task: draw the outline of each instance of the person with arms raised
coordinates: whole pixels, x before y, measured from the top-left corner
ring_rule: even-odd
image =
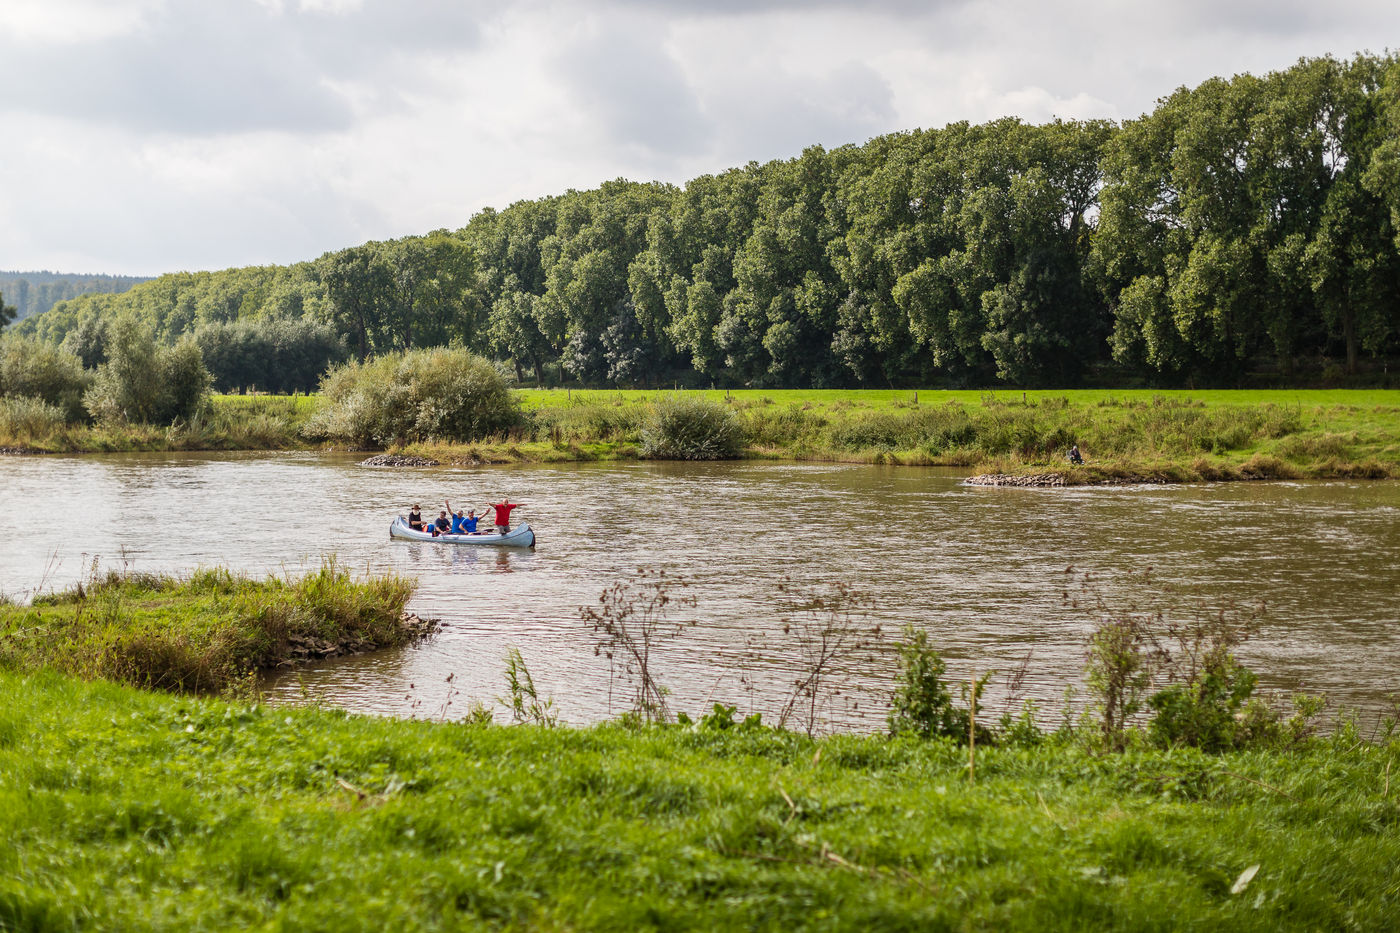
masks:
[[[516,508],[523,506],[523,503],[511,503],[508,497],[504,497],[502,502],[489,506],[494,512],[495,530],[500,534],[507,534],[510,530],[510,512]]]

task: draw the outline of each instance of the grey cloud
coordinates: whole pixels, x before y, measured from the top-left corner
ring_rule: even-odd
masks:
[[[825,12],[840,11],[864,14],[892,14],[903,15],[936,13],[943,10],[965,6],[973,0],[660,0],[619,0],[620,5],[641,8],[649,11],[697,17],[703,17],[794,12]]]
[[[616,143],[639,148],[649,155],[691,154],[709,132],[695,94],[677,65],[651,37],[612,33],[571,47],[557,60],[556,69],[572,96],[586,113],[598,120]]]
[[[807,146],[817,142],[829,147],[862,142],[871,137],[895,129],[896,116],[891,86],[875,71],[862,63],[846,63],[819,77],[789,75],[768,79],[761,85],[746,82],[727,89],[724,94],[706,102],[709,109],[726,113],[724,127],[725,149],[740,161],[755,158],[787,158],[795,155]]]
[[[218,0],[196,4],[176,3],[153,13],[140,31],[124,37],[83,44],[55,46],[0,41],[0,109],[106,122],[133,129],[210,134],[266,129],[317,131],[345,129],[353,120],[352,107],[327,81],[375,77],[392,87],[414,55],[471,49],[480,41],[470,6],[445,2],[422,3],[405,11],[385,0],[346,13],[296,12],[273,13],[245,0]]]

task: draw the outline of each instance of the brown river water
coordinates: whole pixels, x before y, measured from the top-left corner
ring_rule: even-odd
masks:
[[[505,694],[505,655],[519,649],[541,694],[552,698],[564,722],[585,723],[615,716],[628,707],[628,690],[578,613],[614,581],[634,581],[639,568],[662,569],[694,606],[672,606],[672,618],[692,624],[657,645],[652,664],[673,708],[696,714],[721,701],[773,721],[802,669],[802,647],[778,588],[802,595],[844,582],[871,602],[855,622],[882,628],[886,646],[872,658],[844,664],[821,712],[819,728],[873,731],[882,728],[895,661],[888,643],[905,622],[926,628],[956,679],[995,670],[986,707],[1000,713],[1011,673],[1025,663],[1024,690],[1050,723],[1062,716],[1066,686],[1080,689],[1091,614],[1065,605],[1066,567],[1090,572],[1109,603],[1154,599],[1184,619],[1200,604],[1268,601],[1262,629],[1240,652],[1269,690],[1308,690],[1373,719],[1400,688],[1400,483],[1273,483],[1062,489],[965,488],[955,472],[923,468],[794,463],[621,463],[512,467],[388,469],[359,466],[358,457],[314,454],[127,454],[100,457],[0,457],[0,592],[20,599],[75,583],[93,564],[166,572],[216,564],[258,575],[313,568],[330,553],[354,571],[394,571],[418,579],[410,609],[442,620],[441,633],[415,647],[322,662],[267,681],[274,701],[319,701],[366,713],[459,718],[473,700],[492,706]],[[389,522],[415,500],[435,514],[443,499],[478,508],[502,495],[527,504],[518,512],[540,535],[534,551],[390,541]],[[1150,567],[1157,583],[1149,589],[1132,573]]]

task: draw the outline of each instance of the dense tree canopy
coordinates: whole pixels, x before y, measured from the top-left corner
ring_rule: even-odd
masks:
[[[507,363],[520,379],[618,385],[1073,385],[1084,380],[1233,384],[1252,371],[1271,368],[1287,376],[1331,362],[1350,371],[1400,350],[1400,69],[1396,57],[1307,58],[1285,72],[1213,80],[1165,96],[1151,113],[1128,123],[1064,120],[1034,127],[1015,119],[896,133],[830,151],[814,146],[792,160],[749,165],[675,186],[618,181],[479,213],[461,229],[351,247],[299,265],[166,275],[121,295],[85,294],[17,325],[22,332],[64,344],[90,367],[104,362],[104,322],[129,312],[166,345],[192,334],[220,387],[306,388],[338,361],[450,344]]]
[[[147,279],[143,277],[54,273],[46,271],[25,272],[11,271],[0,271],[0,289],[13,305],[16,320],[44,312],[59,302],[92,292],[122,292]]]

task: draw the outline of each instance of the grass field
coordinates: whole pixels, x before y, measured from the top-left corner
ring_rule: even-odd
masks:
[[[1074,407],[1095,407],[1116,403],[1151,403],[1154,399],[1195,401],[1214,406],[1294,405],[1400,408],[1400,390],[1303,389],[1293,390],[1170,390],[1148,389],[1029,390],[988,389],[980,390],[773,389],[761,390],[717,390],[684,390],[686,394],[719,400],[733,399],[742,405],[807,406],[826,411],[839,411],[853,408],[871,410],[904,409],[916,404],[936,406],[952,402],[968,405],[993,401],[1005,404],[1020,402],[1032,404],[1064,400]],[[533,389],[516,389],[525,410],[605,402],[635,404],[672,394],[671,390]]]
[[[1392,478],[1400,476],[1400,390],[1079,390],[1075,391],[703,390],[683,394],[708,400],[732,412],[743,439],[742,457],[953,466],[973,472],[1062,473],[1067,483],[1131,480],[1168,481],[1292,478]],[[509,434],[468,443],[432,441],[404,445],[393,450],[453,462],[542,462],[636,458],[642,455],[642,429],[650,407],[677,394],[666,391],[517,389],[522,421]],[[207,418],[173,428],[60,426],[40,431],[0,422],[0,448],[77,452],[160,449],[284,449],[308,446],[297,432],[318,405],[317,397],[217,396]],[[1088,461],[1083,468],[1069,469],[1065,452],[1076,443]]]
[[[1095,753],[1072,742],[982,750],[970,776],[966,750],[945,741],[846,736],[814,740],[766,729],[601,726],[583,730],[371,719],[320,709],[292,709],[146,693],[114,684],[0,671],[0,930],[585,930],[1386,930],[1400,911],[1400,742],[1365,742],[1347,730],[1294,751],[1207,756],[1190,750]]]
[[[1287,390],[1201,391],[1101,390],[1028,392],[832,390],[709,390],[692,393],[733,410],[746,439],[746,457],[958,466],[973,472],[1062,472],[1070,483],[1135,479],[1179,481],[1261,478],[1400,477],[1400,392],[1392,390]],[[640,429],[649,405],[674,393],[630,391],[519,390],[528,425],[518,438],[472,445],[412,444],[410,451],[447,460],[557,460],[637,457]],[[1083,469],[1068,469],[1066,450],[1078,443],[1088,461]]]

